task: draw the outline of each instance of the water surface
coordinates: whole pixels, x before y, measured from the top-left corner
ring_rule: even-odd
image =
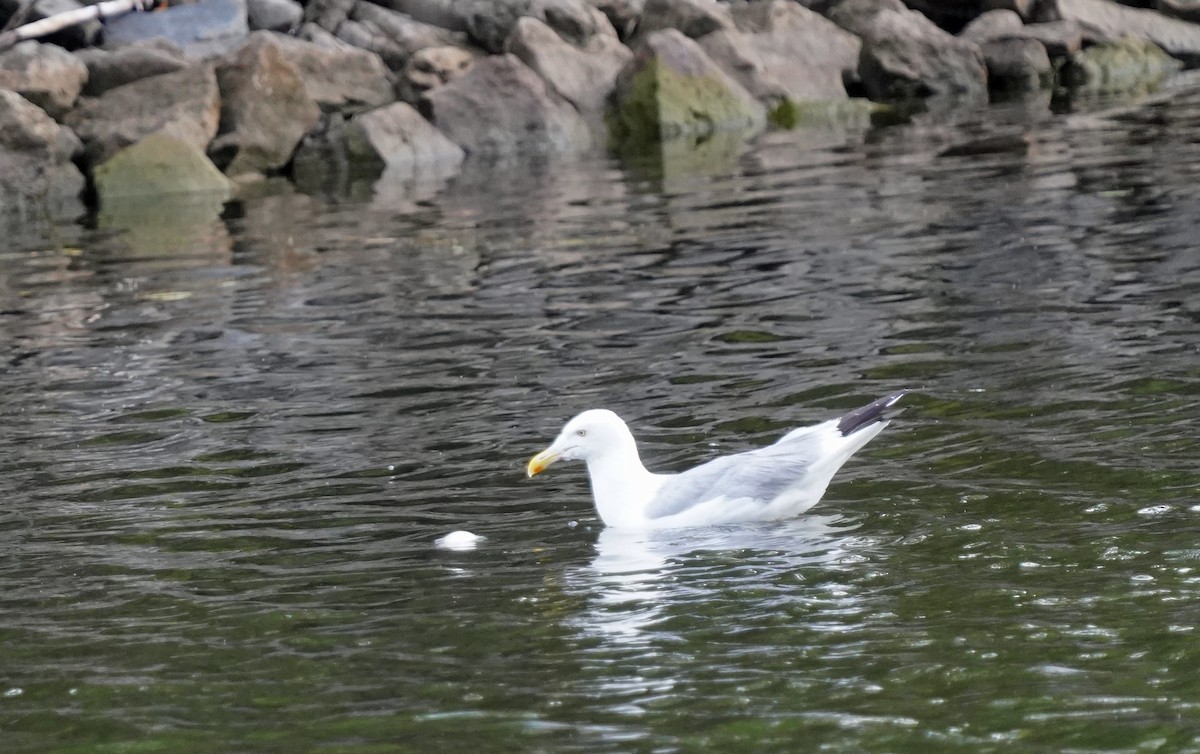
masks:
[[[1024,113],[947,127],[930,122],[851,135],[778,134],[697,168],[596,159],[469,172],[449,185],[310,196],[271,182],[225,210],[101,216],[92,225],[21,223],[0,255],[0,492],[0,734],[7,752],[723,751],[1200,751],[1198,411],[1200,407],[1199,98],[1186,92],[1158,104],[1043,117]],[[522,466],[576,410],[607,405],[631,422],[652,468],[674,469],[769,442],[786,428],[825,419],[903,386],[915,389],[894,423],[846,466],[819,507],[796,521],[643,534],[601,529],[580,468],[563,465],[529,482]],[[473,551],[436,550],[433,540],[457,528],[488,537]]]

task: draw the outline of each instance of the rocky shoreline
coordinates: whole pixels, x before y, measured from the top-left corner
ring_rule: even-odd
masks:
[[[502,160],[603,149],[637,152],[702,142],[722,133],[748,139],[765,129],[804,128],[816,123],[892,118],[926,108],[984,108],[989,102],[1050,92],[1103,93],[1149,90],[1179,68],[1200,63],[1200,0],[1158,0],[1152,9],[1106,0],[832,0],[758,0],[724,3],[713,0],[306,0],[199,0],[65,29],[44,40],[23,42],[0,53],[0,195],[6,212],[35,213],[83,199],[100,204],[199,192],[225,201],[244,183],[275,174],[310,183],[350,174],[415,180],[452,177],[466,160]],[[0,1],[0,17],[35,19],[78,4],[76,0]]]

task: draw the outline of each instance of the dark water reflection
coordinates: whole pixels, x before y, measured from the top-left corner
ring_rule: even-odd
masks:
[[[702,170],[589,161],[462,177],[448,189],[402,186],[352,202],[267,184],[220,217],[201,213],[180,226],[170,205],[147,210],[144,224],[102,217],[99,227],[21,225],[0,255],[0,357],[3,361],[0,539],[0,734],[6,751],[590,751],[804,750],[857,751],[1200,751],[1198,476],[1200,269],[1193,226],[1200,213],[1200,99],[1186,92],[1153,106],[943,126],[928,123],[848,137],[779,135]],[[768,441],[783,428],[819,420],[903,385],[917,388],[900,418],[846,468],[814,515],[786,523],[647,534],[600,531],[579,469],[525,481],[521,464],[577,409],[605,404],[632,420],[653,466],[671,469]],[[461,527],[488,537],[472,552],[438,551],[433,539]]]

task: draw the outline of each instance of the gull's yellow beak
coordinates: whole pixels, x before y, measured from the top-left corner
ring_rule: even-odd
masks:
[[[560,454],[547,449],[536,455],[528,462],[527,469],[527,477],[532,477],[540,473],[559,459]]]

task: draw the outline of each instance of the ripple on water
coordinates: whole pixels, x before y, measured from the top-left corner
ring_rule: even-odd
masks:
[[[833,750],[906,751],[934,744],[957,750],[1200,750],[1187,716],[1195,711],[1193,606],[1200,591],[1190,517],[1196,513],[1195,218],[1195,101],[1159,105],[1153,138],[1132,139],[1113,113],[1039,122],[1029,149],[972,159],[936,155],[987,127],[932,122],[832,140],[783,132],[697,177],[664,165],[566,164],[462,178],[442,194],[329,201],[268,184],[194,228],[56,229],[58,241],[13,235],[3,259],[0,473],[5,672],[0,728],[12,750],[139,748],[149,751],[442,749],[466,735],[482,749],[577,751]],[[522,465],[578,409],[608,404],[632,421],[648,464],[667,471],[771,441],[783,428],[822,420],[900,386],[914,389],[889,429],[846,466],[814,514],[793,522],[636,534],[601,529],[580,470],[565,467],[529,483]],[[487,538],[474,550],[439,550],[434,540],[460,528]]]

